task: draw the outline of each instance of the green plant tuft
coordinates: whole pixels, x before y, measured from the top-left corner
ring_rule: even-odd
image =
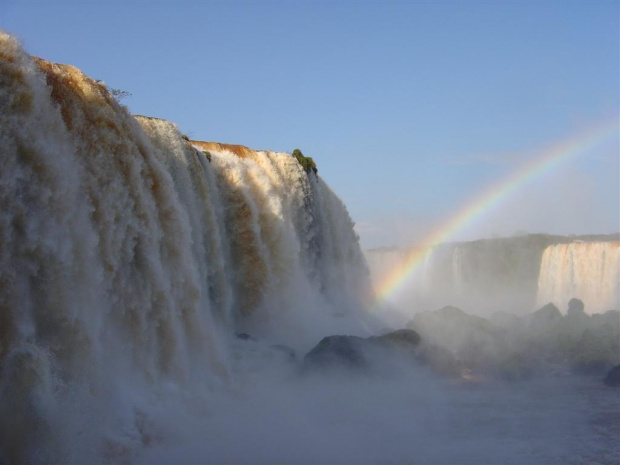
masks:
[[[315,163],[311,157],[305,157],[299,149],[294,149],[291,155],[296,158],[306,173],[308,174],[312,171],[317,174],[318,170]]]

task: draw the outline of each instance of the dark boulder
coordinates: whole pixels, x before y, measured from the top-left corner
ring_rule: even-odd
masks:
[[[419,361],[418,356],[421,339],[420,335],[416,332],[410,329],[401,329],[376,337],[371,337],[366,340],[368,344],[368,352],[373,358],[376,364],[381,366],[390,372],[389,363],[397,364],[404,361],[406,363],[414,360]]]
[[[567,315],[571,316],[572,315],[585,315],[584,304],[581,300],[576,298],[572,298],[568,303],[568,306]]]
[[[312,370],[316,369],[327,370],[366,371],[374,367],[379,368],[383,361],[389,360],[404,355],[413,361],[415,352],[420,343],[420,337],[415,331],[408,329],[402,329],[379,336],[364,338],[356,336],[349,336],[337,335],[323,338],[316,347],[306,354],[303,364],[305,370]]]
[[[536,328],[542,328],[544,329],[555,326],[563,319],[562,315],[558,308],[552,303],[549,303],[537,310],[531,314],[529,322],[531,327]]]
[[[321,340],[318,345],[305,355],[304,360],[304,369],[351,369],[356,370],[363,369],[368,367],[368,361],[365,355],[363,346],[366,341],[363,337],[336,335],[326,337]]]
[[[619,388],[620,386],[620,365],[617,365],[611,369],[608,373],[604,380],[604,382],[607,386]]]
[[[420,336],[416,331],[409,329],[400,329],[377,337],[369,338],[382,344],[390,345],[390,346],[408,349],[415,349],[419,345],[421,340]]]

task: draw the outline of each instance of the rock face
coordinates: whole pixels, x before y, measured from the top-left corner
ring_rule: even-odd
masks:
[[[409,329],[401,329],[381,336],[365,338],[354,336],[335,335],[323,338],[304,358],[303,367],[305,371],[314,371],[319,370],[326,371],[340,370],[349,371],[365,371],[373,368],[377,363],[381,363],[381,357],[386,356],[385,360],[403,355],[412,361],[416,355],[416,350],[420,344],[421,338],[416,332]]]
[[[242,145],[228,144],[221,143],[215,142],[199,141],[189,140],[190,144],[202,151],[213,151],[220,152],[227,151],[232,153],[242,158],[251,158],[257,156],[257,151]]]
[[[619,388],[620,386],[620,365],[617,365],[610,370],[604,380],[604,383],[609,386]]]

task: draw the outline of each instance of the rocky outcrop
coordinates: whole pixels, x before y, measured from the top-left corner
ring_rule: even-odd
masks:
[[[514,380],[530,376],[536,373],[545,374],[575,373],[598,376],[605,373],[620,361],[620,313],[613,311],[591,316],[584,312],[579,300],[573,299],[565,316],[551,303],[524,318],[498,311],[490,320],[468,314],[455,307],[445,307],[437,311],[418,313],[407,326],[421,335],[422,343],[416,354],[417,359],[441,373],[458,376],[468,373],[481,376]]]
[[[541,328],[543,329],[548,327],[555,326],[558,322],[562,320],[562,315],[558,308],[552,303],[548,303],[533,313],[532,314],[529,319],[529,326],[533,328]]]
[[[304,370],[327,369],[355,369],[368,368],[369,363],[364,352],[365,345],[367,346],[365,339],[357,336],[336,335],[323,338],[312,350],[305,355],[304,360]]]
[[[420,334],[425,341],[435,344],[442,345],[453,351],[461,353],[465,352],[474,345],[487,345],[492,344],[497,336],[496,329],[490,322],[483,318],[469,314],[455,307],[447,306],[435,311],[416,314],[414,318],[407,326]]]
[[[336,335],[323,338],[304,358],[303,365],[304,371],[336,371],[357,372],[371,370],[383,361],[405,356],[405,360],[413,360],[416,355],[416,350],[420,344],[421,338],[416,332],[408,329],[402,329],[380,336],[364,338],[356,336]]]

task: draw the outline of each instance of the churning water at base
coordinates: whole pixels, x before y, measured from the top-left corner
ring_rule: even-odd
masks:
[[[488,383],[476,387],[439,378],[424,368],[408,365],[381,375],[323,377],[304,374],[295,359],[325,335],[340,333],[367,334],[377,328],[376,317],[364,312],[371,295],[366,266],[346,208],[320,177],[305,172],[295,158],[283,153],[228,150],[226,146],[186,141],[172,122],[131,115],[111,97],[103,84],[90,79],[75,68],[29,57],[11,37],[0,32],[0,413],[0,463],[181,463],[578,463],[589,458],[611,464],[619,458],[611,441],[618,429],[617,393],[580,378],[557,378],[516,385]],[[260,339],[235,338],[242,331]]]
[[[203,417],[192,416],[192,412],[181,411],[167,423],[160,417],[153,433],[166,438],[162,443],[146,449],[136,459],[136,463],[209,463],[232,464],[245,463],[268,464],[491,464],[538,465],[595,463],[613,465],[620,461],[620,410],[618,394],[595,380],[575,377],[546,378],[517,384],[491,383],[477,384],[450,383],[422,370],[402,369],[399,373],[384,377],[263,379],[250,390],[245,390],[206,409]],[[166,423],[176,425],[172,428],[163,427]]]

